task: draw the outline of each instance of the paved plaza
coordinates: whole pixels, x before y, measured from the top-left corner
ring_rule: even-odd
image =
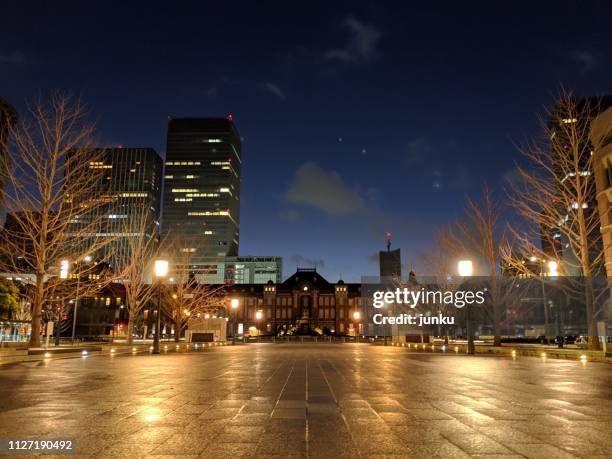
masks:
[[[609,457],[612,437],[612,375],[610,364],[521,357],[517,358],[416,353],[401,348],[356,344],[254,344],[217,348],[211,351],[146,355],[121,355],[24,363],[0,367],[1,438],[75,438],[78,456],[115,457],[330,457],[493,457],[499,459],[509,457]]]

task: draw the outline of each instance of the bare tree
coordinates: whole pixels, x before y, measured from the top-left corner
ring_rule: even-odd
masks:
[[[143,308],[150,302],[157,291],[154,284],[153,275],[153,266],[154,260],[162,251],[159,236],[159,227],[154,221],[145,203],[133,203],[132,211],[126,222],[121,237],[117,242],[112,259],[112,263],[115,269],[114,282],[122,285],[125,293],[126,309],[128,314],[127,337],[127,343],[132,344],[135,323]]]
[[[190,271],[193,253],[183,239],[175,236],[172,242],[168,244],[174,257],[171,264],[175,268],[172,277],[172,282],[163,288],[163,305],[165,313],[172,318],[175,328],[175,341],[179,341],[180,337],[190,318],[202,314],[215,312],[221,307],[226,307],[226,297],[222,286],[199,283],[195,274]],[[205,277],[200,271],[200,278]]]
[[[486,284],[488,295],[487,307],[485,311],[493,324],[494,346],[501,346],[501,331],[502,313],[508,294],[513,291],[507,287],[507,283],[501,281],[500,274],[503,248],[507,245],[506,234],[502,222],[504,207],[496,202],[489,187],[485,184],[482,189],[480,203],[468,197],[466,201],[466,218],[457,223],[459,239],[463,250],[476,255],[479,271],[475,274],[486,277]]]
[[[28,111],[15,126],[9,125],[9,155],[4,173],[8,191],[4,195],[8,220],[0,235],[0,254],[3,272],[18,275],[33,285],[30,301],[32,305],[32,327],[30,346],[39,347],[42,307],[60,292],[68,298],[75,293],[57,287],[63,280],[60,263],[64,260],[76,264],[108,242],[108,238],[99,235],[95,230],[98,225],[97,209],[104,203],[97,199],[83,200],[78,197],[92,196],[104,176],[104,170],[95,168],[98,153],[93,147],[94,126],[87,121],[87,113],[81,102],[63,94],[55,94],[47,102],[39,101],[30,106]],[[97,289],[99,281],[90,286]]]
[[[457,267],[457,262],[462,254],[462,249],[459,245],[457,235],[453,232],[457,230],[453,225],[449,225],[436,232],[430,245],[425,249],[423,253],[419,254],[418,258],[424,270],[425,277],[430,279],[441,291],[454,291],[458,287],[455,276]],[[443,302],[435,306],[441,313],[446,314],[450,312],[455,313],[457,309],[452,305],[448,305]],[[448,326],[444,326],[443,330],[444,334],[444,341],[448,346]]]
[[[531,231],[513,231],[518,242],[511,253],[509,249],[505,258],[518,271],[527,269],[514,254],[519,253],[531,253],[543,259],[562,260],[558,268],[560,274],[572,275],[584,300],[590,348],[597,348],[595,298],[591,276],[597,275],[601,266],[603,253],[599,229],[600,221],[594,204],[596,195],[591,150],[588,137],[591,116],[598,108],[588,100],[577,101],[570,92],[562,91],[553,109],[547,112],[547,119],[540,120],[542,139],[531,142],[521,149],[527,165],[516,165],[520,180],[512,186],[511,203],[521,216],[531,224]],[[544,242],[543,248],[533,242],[540,240]]]

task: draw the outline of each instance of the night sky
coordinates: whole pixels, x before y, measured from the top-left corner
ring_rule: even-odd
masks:
[[[404,265],[418,264],[416,257],[438,226],[460,215],[465,195],[477,196],[482,182],[487,181],[503,196],[503,177],[512,177],[513,163],[519,158],[515,145],[537,133],[537,115],[553,98],[561,84],[583,96],[612,93],[612,2],[485,2],[442,2],[429,5],[413,2],[164,2],[157,7],[154,2],[128,2],[3,1],[0,10],[0,94],[22,110],[26,100],[59,88],[80,95],[98,121],[100,144],[151,147],[164,155],[167,116],[224,116],[231,112],[243,140],[243,159],[240,255],[283,255],[285,272],[314,265],[330,280],[358,281],[361,275],[377,275],[376,251],[384,248],[386,231],[392,231],[394,247],[401,247]]]

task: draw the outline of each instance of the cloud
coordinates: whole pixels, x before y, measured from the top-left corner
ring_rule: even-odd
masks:
[[[279,217],[280,219],[289,223],[294,223],[300,220],[300,214],[294,209],[290,209],[286,211],[284,211],[279,213]]]
[[[277,97],[279,99],[283,101],[287,100],[286,99],[286,95],[284,91],[277,85],[273,83],[267,82],[262,84],[262,89]]]
[[[224,77],[221,78],[206,90],[206,95],[211,98],[214,98],[220,96],[224,89],[231,88],[235,89],[240,88],[246,89],[252,91],[257,91],[269,94],[284,102],[287,98],[286,92],[277,84],[272,82],[259,82],[255,81],[235,80]]]
[[[325,171],[314,162],[307,162],[298,168],[293,181],[285,197],[290,202],[309,206],[323,211],[330,215],[337,216],[346,216],[364,210],[365,206],[364,201],[355,190],[351,190],[337,173],[333,171]]]
[[[603,58],[599,52],[592,50],[583,49],[581,50],[574,50],[569,53],[569,58],[573,61],[580,66],[581,73],[588,73],[596,67],[602,62]]]
[[[299,267],[318,267],[322,268],[325,267],[325,261],[322,259],[314,259],[300,255],[292,255],[290,259],[292,263],[295,263]]]
[[[5,54],[0,54],[0,64],[16,64],[14,65],[24,64],[26,61],[25,55],[18,50]]]
[[[368,63],[378,54],[378,45],[381,35],[380,31],[372,25],[366,24],[349,15],[342,23],[343,27],[349,31],[349,38],[345,46],[341,48],[330,49],[324,53],[325,59],[340,61],[346,63]]]

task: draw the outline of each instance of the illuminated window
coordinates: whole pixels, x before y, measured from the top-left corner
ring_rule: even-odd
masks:
[[[221,195],[218,193],[193,193],[189,194],[186,194],[186,197],[218,197]]]
[[[199,212],[188,212],[188,216],[227,216],[230,214],[229,211],[203,211]]]
[[[173,179],[173,175],[165,175],[165,179]]]
[[[132,193],[126,192],[119,195],[122,197],[147,197],[147,193]]]
[[[170,162],[166,162],[166,166],[186,166],[197,165],[201,165],[201,161],[168,161]]]
[[[89,168],[94,169],[110,169],[114,166],[106,164],[105,164],[102,162],[90,162],[89,164]]]

